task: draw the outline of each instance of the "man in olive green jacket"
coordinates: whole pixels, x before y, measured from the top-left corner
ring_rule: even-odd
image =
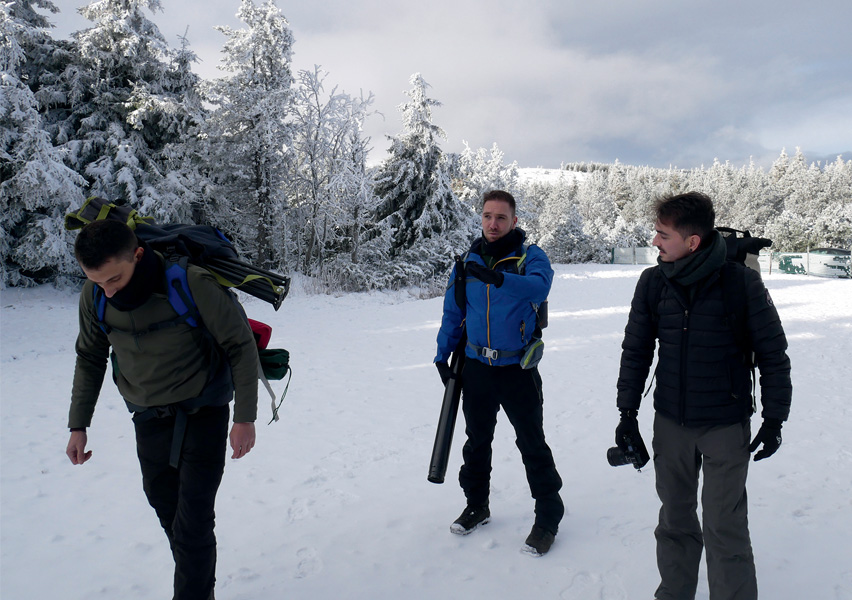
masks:
[[[176,600],[211,600],[215,581],[216,544],[214,532],[214,502],[224,468],[230,399],[235,398],[234,423],[229,437],[234,459],[243,457],[255,444],[258,360],[254,338],[239,306],[206,270],[189,266],[186,281],[202,322],[194,326],[178,316],[168,299],[163,258],[141,241],[125,223],[104,220],[92,223],[81,230],[75,245],[75,255],[88,279],[80,295],[79,319],[80,323],[69,423],[71,434],[66,453],[73,464],[84,464],[93,454],[86,450],[88,432],[108,362],[111,357],[114,380],[133,415],[144,490],[167,535],[175,561],[174,587]]]

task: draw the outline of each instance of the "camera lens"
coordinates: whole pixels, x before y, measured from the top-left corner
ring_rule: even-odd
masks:
[[[612,447],[607,450],[607,459],[610,465],[614,467],[621,466],[628,464],[628,462],[624,453],[621,449],[617,447]]]

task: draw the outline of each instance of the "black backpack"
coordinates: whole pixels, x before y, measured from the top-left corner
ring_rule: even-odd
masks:
[[[744,231],[726,227],[715,227],[722,234],[727,246],[727,260],[737,262],[760,272],[759,265],[757,261],[759,253],[762,249],[772,246],[772,242],[769,238],[753,237],[748,230]]]

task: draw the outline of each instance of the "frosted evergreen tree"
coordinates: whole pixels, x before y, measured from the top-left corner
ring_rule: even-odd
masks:
[[[155,161],[160,166],[163,176],[155,185],[157,194],[150,197],[139,207],[142,214],[155,217],[159,222],[205,222],[202,199],[206,194],[206,181],[200,156],[204,150],[204,145],[199,139],[200,130],[206,118],[206,113],[200,93],[201,80],[191,69],[198,59],[185,36],[180,36],[181,47],[172,53],[164,82],[164,92],[172,106],[164,105],[168,119],[160,119],[171,140],[156,152]],[[143,115],[140,110],[134,117],[138,118]]]
[[[55,5],[45,0],[0,4],[0,183],[0,264],[2,268],[0,287],[24,285],[63,278],[78,272],[71,248],[71,238],[63,228],[63,218],[69,207],[82,200],[83,179],[63,164],[62,152],[52,144],[36,99],[41,86],[39,74],[44,66],[52,61],[52,55],[60,51],[52,42],[46,30],[50,23],[33,8],[37,7],[56,12]]]
[[[357,263],[361,227],[375,205],[365,162],[369,151],[369,139],[362,136],[362,128],[374,96],[355,98],[333,89],[326,95],[324,88],[325,73],[317,66],[311,71],[301,71],[295,91],[293,110],[294,135],[291,149],[295,158],[288,185],[292,207],[288,213],[288,227],[292,232],[290,239],[299,242],[295,252],[301,259],[300,267],[305,273],[316,274],[317,269],[340,253],[347,254],[352,261]]]
[[[214,107],[206,123],[204,134],[209,150],[208,176],[211,182],[211,203],[205,209],[212,221],[234,236],[246,253],[264,267],[277,268],[285,263],[284,212],[287,208],[287,178],[292,160],[293,127],[288,121],[293,101],[293,76],[291,70],[293,38],[288,22],[272,0],[258,6],[250,0],[242,0],[237,16],[247,26],[240,29],[217,27],[226,37],[220,69],[227,75],[211,82],[206,89],[206,100]]]
[[[569,184],[561,177],[557,182],[546,184],[530,185],[526,193],[528,197],[536,195],[542,206],[540,217],[541,228],[538,242],[548,255],[551,261],[557,263],[573,263],[582,262],[588,258],[589,239],[584,230],[584,224],[577,205],[576,198],[578,187],[574,181]]]
[[[510,193],[514,194],[518,186],[518,166],[516,162],[507,165],[504,161],[504,155],[495,142],[490,149],[480,148],[473,151],[465,140],[465,148],[459,156],[457,163],[457,172],[453,174],[453,186],[458,199],[477,210],[485,192],[492,190],[504,190]]]
[[[781,206],[777,196],[770,182],[769,176],[752,161],[741,173],[743,184],[735,204],[732,208],[730,226],[739,229],[749,231],[753,235],[762,237],[767,224],[778,216],[781,211]]]
[[[175,73],[173,65],[174,55],[156,26],[145,15],[146,10],[153,12],[161,10],[160,0],[96,0],[78,11],[94,23],[93,27],[74,34],[78,56],[58,82],[71,108],[69,118],[57,126],[57,138],[69,149],[71,165],[89,181],[91,194],[126,202],[145,213],[160,216],[187,213],[172,206],[182,200],[177,196],[163,195],[170,187],[162,183],[167,174],[161,158],[169,144],[180,141],[192,119],[183,103],[188,90],[182,87],[182,75]]]
[[[473,211],[460,202],[453,191],[450,176],[450,166],[439,145],[439,140],[446,137],[444,132],[432,122],[432,109],[440,105],[439,101],[427,97],[427,82],[417,73],[410,78],[412,89],[406,93],[410,100],[399,106],[403,122],[402,134],[391,138],[389,157],[377,168],[375,190],[380,201],[375,218],[388,237],[390,255],[408,266],[409,280],[426,281],[445,271],[451,263],[452,256],[463,249],[477,230]]]

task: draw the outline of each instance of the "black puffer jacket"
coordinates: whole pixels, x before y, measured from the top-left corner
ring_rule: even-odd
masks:
[[[747,420],[754,411],[750,372],[733,332],[731,315],[727,314],[722,276],[745,277],[747,330],[760,374],[762,417],[786,420],[789,413],[792,390],[786,338],[776,309],[757,272],[735,263],[717,271],[696,285],[691,303],[683,289],[667,279],[658,266],[647,269],[641,274],[634,296],[625,333],[618,384],[618,408],[638,409],[653,357],[656,339],[660,340],[654,399],[655,410],[687,426],[730,424]]]

